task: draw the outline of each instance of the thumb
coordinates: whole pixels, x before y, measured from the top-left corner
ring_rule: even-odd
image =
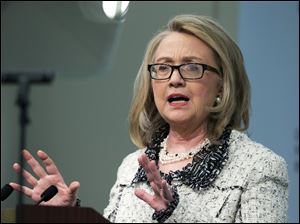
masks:
[[[80,182],[76,181],[72,181],[74,182],[70,183],[69,187],[71,195],[72,194],[76,194],[80,186]]]

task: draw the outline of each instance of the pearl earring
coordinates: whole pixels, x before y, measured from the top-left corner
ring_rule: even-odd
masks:
[[[216,99],[216,103],[217,105],[221,103],[221,99],[220,96],[217,96]]]

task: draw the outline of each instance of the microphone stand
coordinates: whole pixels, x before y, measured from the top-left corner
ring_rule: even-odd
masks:
[[[30,87],[30,82],[27,77],[24,76],[19,78],[19,90],[16,103],[19,106],[20,110],[19,118],[20,130],[20,142],[19,163],[21,167],[21,170],[19,174],[19,182],[20,186],[24,185],[23,171],[24,165],[24,158],[22,154],[22,150],[25,149],[26,145],[26,126],[29,125],[30,121],[28,114],[29,100],[29,96],[28,98]],[[18,198],[18,204],[20,207],[23,203],[23,195],[22,191],[19,191]],[[17,217],[21,218],[22,216],[22,212],[20,208],[18,215],[17,213]]]
[[[1,75],[1,83],[6,84],[18,84],[19,88],[16,103],[20,109],[19,119],[21,131],[20,132],[20,143],[19,162],[21,169],[19,175],[19,182],[20,186],[24,185],[23,171],[24,165],[24,159],[22,155],[22,150],[26,148],[26,128],[30,121],[28,114],[29,100],[29,96],[28,98],[30,88],[30,84],[46,84],[51,82],[54,76],[53,72],[24,72],[22,73],[7,73]],[[23,194],[21,190],[18,195],[18,205],[20,208],[23,203]],[[19,218],[21,217],[21,209],[19,209],[19,213],[17,214],[17,223]]]

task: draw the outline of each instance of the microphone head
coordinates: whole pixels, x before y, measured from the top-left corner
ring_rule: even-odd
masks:
[[[1,201],[3,201],[12,193],[13,189],[13,187],[8,184],[6,184],[1,190]]]
[[[49,200],[55,195],[57,194],[58,190],[56,186],[52,185],[46,189],[41,195],[41,197],[45,202]]]

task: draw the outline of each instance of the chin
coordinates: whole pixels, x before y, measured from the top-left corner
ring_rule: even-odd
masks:
[[[171,116],[164,118],[167,122],[168,124],[173,125],[173,124],[176,125],[182,125],[189,124],[191,122],[191,118],[189,118],[181,116],[174,116],[170,117]]]

